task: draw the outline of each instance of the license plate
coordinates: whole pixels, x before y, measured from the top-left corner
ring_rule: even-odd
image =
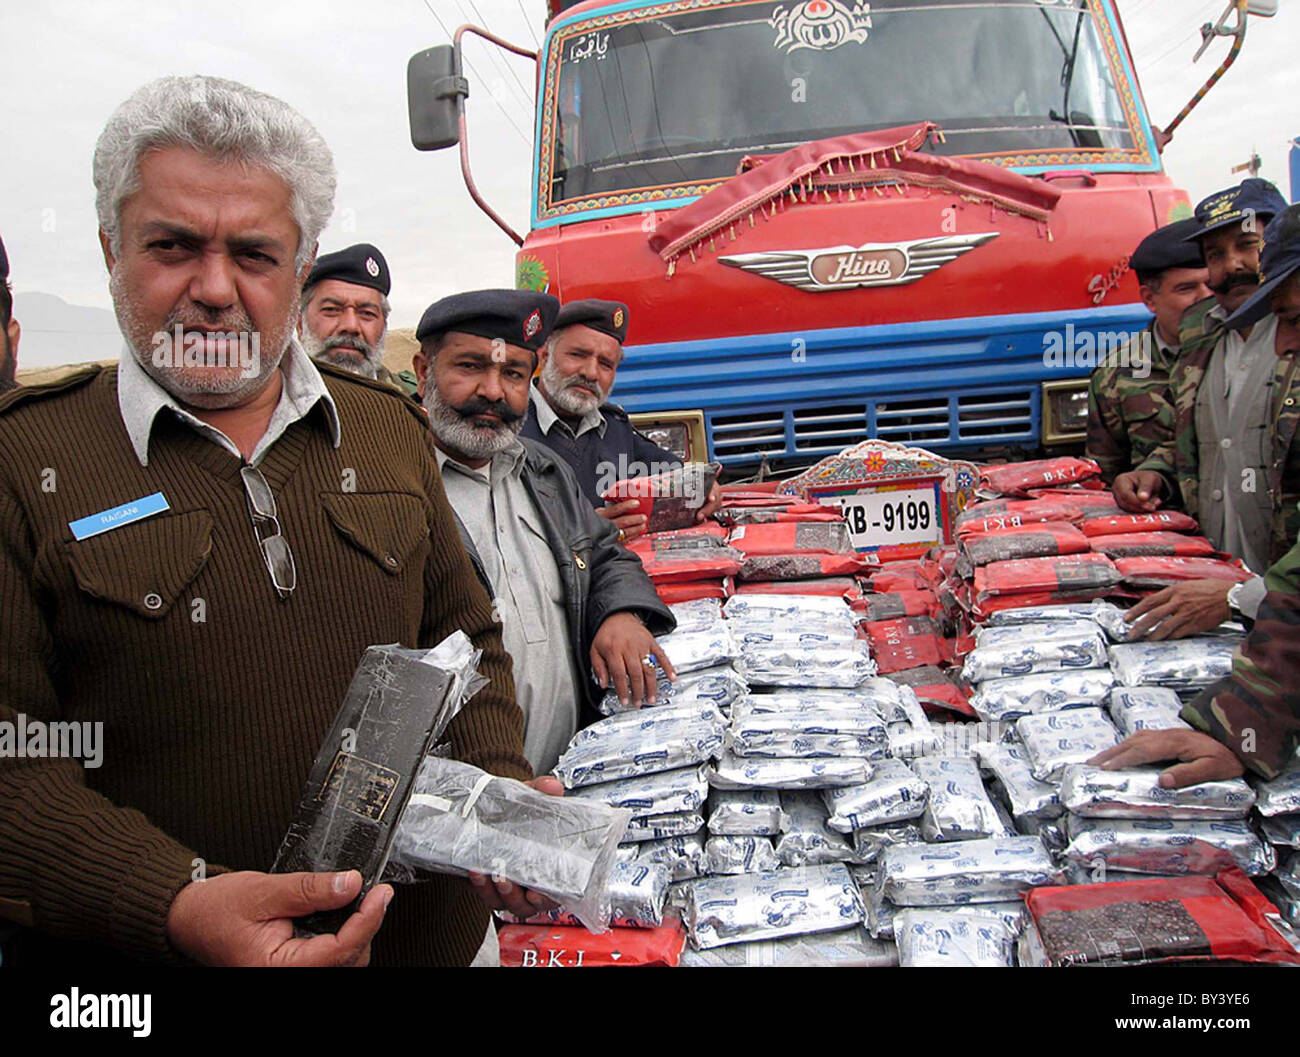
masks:
[[[843,511],[853,545],[858,550],[869,550],[887,546],[921,543],[939,543],[942,534],[935,491],[933,487],[862,494],[827,497],[820,499],[821,503],[840,507]]]

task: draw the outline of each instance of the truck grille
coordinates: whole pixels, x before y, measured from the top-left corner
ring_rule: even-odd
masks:
[[[811,462],[870,437],[923,447],[937,448],[1037,441],[1040,393],[1035,389],[981,391],[950,395],[908,394],[875,397],[849,403],[809,404],[780,408],[754,408],[712,413],[707,416],[713,457],[724,464],[736,465],[757,462],[763,457]]]

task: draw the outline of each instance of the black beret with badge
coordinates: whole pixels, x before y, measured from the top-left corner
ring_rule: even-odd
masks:
[[[455,294],[437,301],[426,309],[417,327],[416,339],[422,341],[453,331],[501,341],[536,352],[551,334],[561,304],[554,296],[537,291],[508,289],[487,289]]]
[[[628,307],[620,302],[597,299],[582,299],[566,303],[560,310],[555,323],[555,330],[574,325],[584,325],[614,338],[621,344],[625,343],[628,325]]]
[[[1157,273],[1174,268],[1204,268],[1205,264],[1199,243],[1194,240],[1188,241],[1199,229],[1199,222],[1194,218],[1188,218],[1161,227],[1144,238],[1130,258],[1130,267],[1135,271],[1143,273]]]
[[[322,281],[331,279],[375,289],[385,296],[389,294],[391,287],[391,275],[385,258],[374,245],[362,243],[318,257],[306,281],[305,287],[310,287]]]

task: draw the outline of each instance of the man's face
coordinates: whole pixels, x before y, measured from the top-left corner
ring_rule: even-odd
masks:
[[[496,340],[452,331],[448,333],[431,362],[422,351],[413,358],[420,393],[436,438],[447,453],[474,461],[486,460],[511,445],[521,430],[528,405],[529,383],[534,365],[534,354],[526,349]]]
[[[292,333],[301,287],[311,262],[295,273],[294,260],[300,234],[291,212],[288,185],[269,170],[216,160],[186,148],[173,147],[148,153],[139,164],[140,188],[122,204],[118,254],[113,253],[106,236],[101,236],[117,318],[131,349],[147,373],[181,402],[206,409],[241,406],[261,391],[278,366]],[[175,342],[176,326],[181,327],[181,342]]]
[[[1178,343],[1180,317],[1193,304],[1211,295],[1207,284],[1208,270],[1203,268],[1171,268],[1162,273],[1154,286],[1142,285],[1141,292],[1144,304],[1155,315],[1160,332],[1170,343]]]
[[[556,335],[553,348],[542,354],[542,367],[539,379],[541,387],[558,413],[579,418],[597,408],[607,400],[614,384],[617,369],[622,356],[621,346],[615,338],[583,325],[574,325],[565,328]]]
[[[1272,309],[1282,323],[1294,330],[1300,330],[1300,270],[1294,272],[1272,292],[1270,300]]]
[[[326,279],[315,286],[299,325],[303,347],[310,356],[371,378],[376,377],[378,368],[382,363],[385,326],[382,296],[378,290],[334,279]]]
[[[1258,231],[1247,230],[1244,222],[1213,231],[1202,237],[1201,244],[1208,271],[1208,284],[1220,306],[1230,314],[1242,305],[1257,288],[1262,240]]]

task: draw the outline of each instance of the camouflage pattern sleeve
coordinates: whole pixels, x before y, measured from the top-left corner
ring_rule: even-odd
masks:
[[[1181,716],[1196,728],[1209,734],[1234,751],[1249,770],[1271,779],[1291,761],[1300,742],[1300,683],[1295,674],[1300,668],[1300,566],[1300,543],[1268,571],[1269,591],[1260,606],[1254,627],[1235,657],[1231,674],[1185,706]]]
[[[1118,475],[1130,470],[1130,449],[1116,389],[1116,368],[1102,365],[1094,370],[1089,381],[1086,441],[1086,455],[1099,464],[1103,481],[1109,486]]]

